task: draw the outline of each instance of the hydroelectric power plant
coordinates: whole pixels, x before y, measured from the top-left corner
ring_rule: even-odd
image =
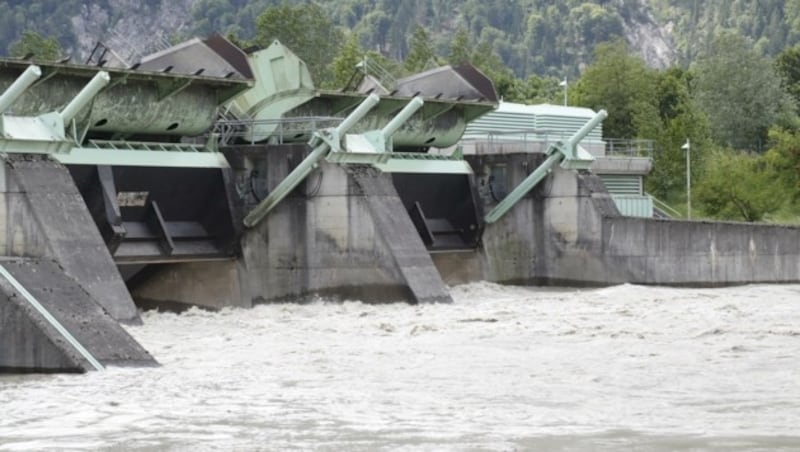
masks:
[[[315,89],[305,64],[280,42],[248,55],[218,35],[205,40],[195,39],[145,58],[130,66],[115,62],[111,50],[98,48],[90,64],[47,63],[0,59],[0,150],[4,164],[0,179],[0,370],[15,372],[85,371],[111,365],[155,365],[157,361],[118,324],[140,322],[136,306],[250,307],[259,303],[300,300],[318,295],[374,301],[450,302],[448,284],[482,280],[513,284],[617,284],[712,285],[800,281],[800,229],[794,227],[657,219],[640,183],[651,161],[638,152],[610,153],[598,127],[607,113],[569,107],[512,105],[499,101],[490,80],[472,66],[444,67],[387,83],[364,71],[342,92]]]

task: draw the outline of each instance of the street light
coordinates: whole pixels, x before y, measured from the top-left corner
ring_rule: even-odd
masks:
[[[680,148],[685,151],[686,159],[686,179],[687,201],[687,219],[691,219],[691,175],[690,156],[691,148],[690,141],[687,137],[686,143]]]
[[[568,97],[568,80],[566,76],[565,76],[564,80],[559,83],[559,87],[560,86],[564,87],[564,106],[567,106],[568,100],[567,95]]]

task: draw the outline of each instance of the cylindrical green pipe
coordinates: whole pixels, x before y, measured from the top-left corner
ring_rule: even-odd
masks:
[[[385,125],[381,132],[386,139],[387,139],[395,133],[413,114],[423,106],[424,102],[421,97],[417,96],[412,99],[390,122]]]
[[[30,65],[0,96],[0,114],[4,113],[33,83],[41,77],[42,73],[41,69],[35,65]]]
[[[94,97],[109,83],[110,79],[108,72],[100,71],[89,82],[69,103],[60,113],[64,123],[67,124],[85,107],[89,104]]]
[[[608,116],[606,110],[599,110],[593,118],[586,123],[574,134],[567,140],[567,145],[570,150],[574,150],[575,146],[587,135],[601,122]]]
[[[249,228],[258,224],[266,215],[272,209],[290,193],[313,169],[317,162],[326,156],[330,150],[328,143],[322,142],[263,200],[254,208],[250,211],[243,221],[244,225]],[[346,132],[369,112],[380,100],[379,96],[371,94],[349,115],[345,118],[335,130],[337,138]]]
[[[564,155],[559,151],[554,152],[521,183],[485,216],[485,222],[489,224],[493,223],[501,217],[509,210],[524,196],[547,175],[549,171],[563,159]]]
[[[380,102],[380,97],[373,93],[361,102],[358,107],[339,124],[335,129],[339,137],[340,136],[345,133],[355,125],[359,121],[376,105]]]

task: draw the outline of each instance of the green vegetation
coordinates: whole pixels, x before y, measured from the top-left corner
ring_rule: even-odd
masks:
[[[11,44],[10,49],[10,55],[17,57],[29,57],[35,60],[54,61],[59,59],[63,56],[61,47],[57,39],[44,37],[36,32],[28,30],[24,32],[19,40]]]
[[[646,7],[638,0],[605,1],[483,0],[309,0],[293,2],[282,0],[196,0],[192,5],[193,34],[224,33],[243,45],[266,46],[277,38],[305,59],[318,86],[340,88],[349,82],[360,61],[376,62],[397,78],[437,64],[471,62],[492,79],[503,100],[527,103],[562,103],[561,79],[569,78],[569,104],[608,109],[610,116],[604,123],[604,135],[609,138],[644,138],[656,140],[653,172],[646,182],[647,191],[674,205],[685,203],[685,155],[681,148],[688,138],[692,144],[691,157],[694,213],[714,218],[749,221],[800,221],[800,0],[729,1],[693,0],[649,0]],[[0,45],[16,56],[34,52],[39,58],[54,59],[63,54],[58,45],[74,53],[75,42],[69,18],[85,4],[77,0],[11,0],[0,4]],[[678,58],[671,67],[658,70],[651,67],[625,43],[641,41],[625,35],[638,24],[670,24]],[[114,13],[110,1],[93,2],[93,7]],[[146,0],[152,7],[167,0]]]

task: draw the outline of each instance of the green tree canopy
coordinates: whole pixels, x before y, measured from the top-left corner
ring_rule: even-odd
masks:
[[[775,67],[782,80],[784,89],[793,97],[796,106],[800,105],[800,44],[788,48],[779,54],[775,61]]]
[[[420,26],[416,26],[410,39],[409,46],[409,52],[405,59],[404,66],[409,73],[414,73],[422,71],[430,61],[436,61],[436,56],[431,43],[430,37],[426,29]]]
[[[456,31],[450,43],[448,58],[449,63],[455,65],[462,64],[471,60],[469,37],[468,31],[463,27],[459,27]]]
[[[62,49],[59,43],[55,38],[49,37],[45,37],[31,30],[26,30],[18,41],[15,41],[10,47],[11,56],[20,57],[32,54],[34,59],[46,61],[52,61],[60,59],[63,55]]]
[[[615,41],[598,45],[596,51],[595,62],[585,70],[571,94],[574,104],[588,107],[595,110],[606,109],[609,115],[603,124],[603,135],[608,138],[652,138],[657,132],[658,118],[654,92],[654,75],[645,65],[643,60],[630,54],[625,43],[619,39]]]
[[[699,60],[695,68],[695,96],[701,109],[705,112],[710,121],[712,135],[715,140],[723,145],[737,149],[763,151],[766,143],[766,134],[769,127],[792,113],[793,105],[781,85],[781,81],[770,61],[757,53],[746,39],[739,35],[731,33],[723,33],[713,41],[711,52]]]
[[[330,69],[332,76],[332,87],[340,89],[345,87],[353,75],[357,65],[363,60],[364,51],[360,46],[356,35],[353,32],[348,38],[338,54],[333,60]]]
[[[800,131],[794,130],[788,130],[777,127],[773,127],[769,132],[769,138],[770,148],[765,155],[766,158],[778,174],[778,178],[784,188],[788,197],[795,205],[800,202]]]
[[[691,74],[677,66],[656,74],[655,88],[653,93],[658,110],[658,115],[661,122],[660,129],[656,135],[648,137],[656,140],[653,158],[653,168],[647,179],[647,190],[658,198],[669,200],[684,196],[686,156],[682,147],[689,139],[692,149],[690,154],[693,179],[698,180],[697,176],[703,173],[705,158],[711,147],[710,132],[705,114],[697,109],[690,91]]]
[[[742,220],[751,222],[762,221],[765,217],[781,208],[784,199],[781,195],[781,187],[777,182],[776,173],[764,156],[751,155],[736,151],[718,150],[711,153],[705,174],[698,187],[696,197],[705,212],[717,218],[733,220]]]
[[[277,39],[304,60],[308,66],[314,81],[318,86],[327,83],[330,75],[326,69],[337,53],[343,39],[341,30],[335,27],[324,10],[316,3],[296,5],[285,4],[268,8],[256,19],[256,34],[253,43],[261,47],[266,47]]]

